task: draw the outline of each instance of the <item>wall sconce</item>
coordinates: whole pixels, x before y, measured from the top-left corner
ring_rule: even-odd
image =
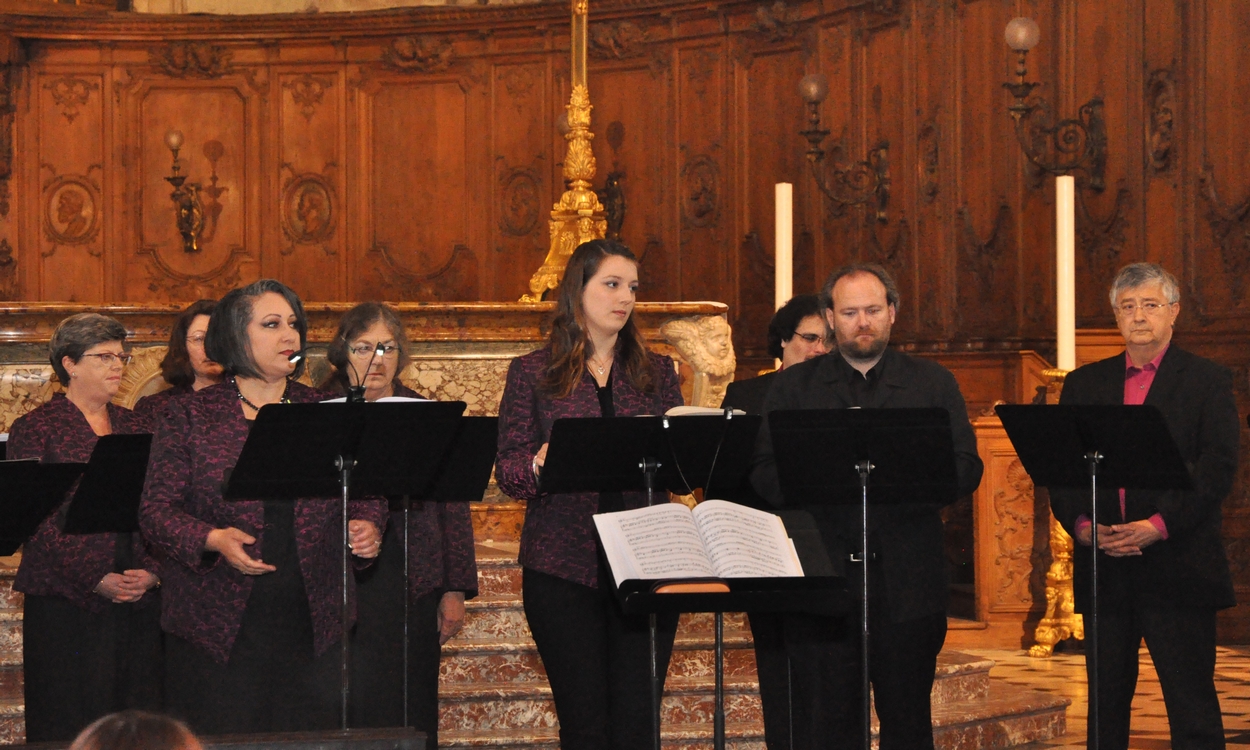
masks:
[[[1028,101],[1034,89],[1043,84],[1025,81],[1027,53],[1040,42],[1040,29],[1032,18],[1016,17],[1007,24],[1004,35],[1007,46],[1018,54],[1016,81],[1002,84],[1016,100],[1007,107],[1014,120],[1017,140],[1029,161],[1041,172],[1059,175],[1077,171],[1084,171],[1090,189],[1101,193],[1105,187],[1104,176],[1107,153],[1107,141],[1101,97],[1096,96],[1080,107],[1077,118],[1063,119],[1054,125],[1050,105],[1044,101],[1032,103]]]
[[[819,107],[828,94],[828,79],[822,74],[809,74],[800,80],[799,91],[808,108],[808,128],[799,133],[809,141],[810,146],[806,153],[817,187],[835,205],[835,214],[840,214],[845,207],[875,202],[877,222],[887,223],[890,182],[888,162],[889,142],[883,141],[868,153],[867,159],[847,166],[834,164],[828,169],[823,167],[825,152],[820,145],[831,132],[820,127]]]
[[[173,153],[172,174],[164,179],[175,188],[170,195],[175,207],[177,229],[182,237],[185,253],[199,252],[198,239],[204,227],[204,213],[199,194],[200,185],[196,183],[185,183],[186,176],[180,174],[179,151],[185,140],[181,131],[170,129],[165,136],[165,144]]]

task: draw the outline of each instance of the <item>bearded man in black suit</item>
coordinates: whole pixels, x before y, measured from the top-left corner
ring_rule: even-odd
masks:
[[[937,658],[945,639],[948,595],[940,501],[918,495],[914,502],[870,508],[868,522],[869,545],[871,677],[880,724],[880,750],[932,750],[930,699]],[[971,494],[979,484],[983,469],[962,395],[952,374],[936,363],[907,355],[887,347],[899,303],[898,289],[887,271],[876,264],[852,264],[832,272],[821,293],[827,322],[835,334],[838,350],[779,372],[765,400],[764,411],[854,408],[942,408],[949,412],[960,496]],[[862,748],[867,727],[862,722],[861,656],[858,617],[786,615],[783,634],[793,673],[794,748]],[[756,490],[775,506],[805,509],[812,514],[835,570],[855,582],[863,570],[848,557],[860,547],[863,529],[859,507],[807,504],[807,498],[782,497],[767,422],[760,431],[751,477]]]
[[[1128,748],[1131,704],[1137,680],[1140,643],[1145,639],[1163,690],[1174,750],[1225,748],[1220,708],[1214,684],[1216,610],[1235,605],[1231,577],[1221,535],[1222,503],[1231,491],[1237,471],[1240,427],[1229,370],[1183,350],[1172,342],[1173,327],[1180,311],[1180,289],[1175,277],[1157,264],[1137,263],[1122,268],[1112,284],[1110,298],[1126,347],[1125,353],[1080,368],[1067,375],[1059,403],[1082,405],[1147,404],[1159,408],[1191,474],[1192,491],[1123,490],[1099,494],[1100,517],[1118,521],[1098,528],[1098,581],[1099,747],[1105,750]],[[1088,611],[1092,555],[1088,492],[1051,490],[1053,514],[1076,541],[1074,590],[1077,612]],[[1089,726],[1089,742],[1093,745],[1094,727]]]

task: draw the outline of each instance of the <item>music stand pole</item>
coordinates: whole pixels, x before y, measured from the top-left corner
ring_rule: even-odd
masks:
[[[1099,707],[1098,634],[1097,626],[1098,610],[1098,523],[1097,482],[1098,467],[1105,456],[1095,450],[1084,455],[1087,461],[1091,484],[1091,586],[1090,617],[1085,624],[1087,636],[1087,645],[1091,648],[1087,660],[1089,675],[1088,721],[1093,728],[1091,750],[1099,750]]]
[[[402,696],[403,704],[402,713],[404,726],[409,726],[409,671],[410,649],[410,555],[409,546],[410,542],[409,519],[411,500],[410,495],[404,494],[403,499],[403,559],[404,581],[403,594],[404,610],[403,633],[403,685]]]
[[[871,711],[869,638],[870,634],[869,617],[868,516],[868,484],[869,476],[874,467],[868,459],[856,463],[856,469],[860,478],[861,492],[861,519],[862,523],[861,542],[862,588],[861,619],[862,677],[862,717],[864,729],[864,750],[871,750]]]
[[[352,569],[350,560],[349,515],[349,499],[351,479],[351,472],[355,465],[355,459],[346,454],[341,454],[336,460],[336,467],[339,471],[342,506],[342,545],[341,554],[342,570],[341,581],[342,585],[341,610],[341,646],[340,683],[341,705],[341,729],[348,730],[348,718],[350,683],[349,639],[350,635],[349,604],[349,575]]]
[[[653,612],[649,614],[649,648],[651,697],[653,724],[653,750],[661,750],[661,727],[660,710],[661,698],[660,677],[658,673],[657,638],[657,614]],[[644,476],[648,507],[653,506],[656,480],[661,465],[659,461],[650,457],[645,457],[637,464]]]

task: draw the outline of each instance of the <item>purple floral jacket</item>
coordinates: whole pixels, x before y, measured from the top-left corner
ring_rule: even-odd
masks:
[[[592,518],[599,504],[596,493],[541,495],[530,465],[534,456],[548,439],[555,419],[573,417],[597,417],[601,414],[595,381],[587,371],[570,396],[556,401],[538,391],[537,383],[550,358],[549,346],[511,361],[500,406],[499,447],[495,476],[502,491],[516,499],[528,501],[518,560],[522,566],[591,587],[597,587],[597,541]],[[634,388],[625,377],[612,377],[613,404],[616,416],[659,415],[683,403],[678,378],[671,358],[649,352],[654,375],[655,393],[648,395]],[[631,509],[645,505],[644,493],[624,493],[624,508]],[[612,371],[620,373],[622,366],[618,360]]]
[[[65,534],[60,530],[68,500],[61,508],[42,523],[23,549],[22,561],[14,585],[16,590],[36,596],[60,596],[85,609],[101,612],[110,602],[93,591],[101,579],[114,570],[117,537],[113,534]],[[12,459],[37,459],[46,463],[86,463],[98,439],[80,409],[62,394],[57,392],[51,400],[15,421],[11,428],[7,458]],[[142,415],[109,403],[108,410],[112,431],[116,434],[149,433],[149,421]],[[156,572],[157,564],[135,533],[133,537],[135,566]],[[138,603],[143,606],[158,595],[151,589]]]
[[[134,411],[148,417],[151,421],[154,428],[163,417],[165,411],[173,401],[189,396],[195,392],[189,387],[171,387],[142,398],[134,405]]]
[[[413,599],[433,591],[464,591],[469,598],[476,594],[478,586],[472,523],[469,505],[463,502],[413,502],[409,519],[410,595]],[[411,398],[423,397],[416,392],[397,382],[394,386],[394,395]],[[403,529],[403,512],[391,512],[391,522],[402,535]]]
[[[225,501],[221,492],[225,472],[235,465],[249,431],[232,382],[207,387],[188,398],[174,401],[162,423],[158,425],[140,512],[140,526],[145,537],[167,556],[162,565],[162,629],[201,647],[219,662],[226,663],[240,627],[253,581],[203,547],[211,529],[236,527],[257,538],[247,551],[255,558],[263,559],[263,503],[259,501]],[[339,603],[341,511],[336,498],[309,498],[295,501],[295,535],[298,555],[313,622],[314,646],[318,655],[339,639],[341,630]],[[350,517],[371,521],[381,530],[386,522],[386,504],[378,499],[352,502]],[[296,404],[321,401],[329,394],[292,382],[287,396]]]

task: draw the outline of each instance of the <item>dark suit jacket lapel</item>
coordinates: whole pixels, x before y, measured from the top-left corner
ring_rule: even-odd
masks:
[[[831,392],[830,402],[824,408],[847,408],[853,404],[853,400],[849,385],[842,373],[837,358],[842,355],[835,351],[823,356],[820,362],[820,377],[830,384]]]
[[[1176,399],[1175,394],[1181,383],[1186,362],[1182,352],[1172,346],[1161,362],[1159,368],[1148,392],[1144,404],[1157,406],[1161,408],[1168,404],[1173,404],[1184,401]]]
[[[872,402],[864,406],[871,408],[884,408],[893,405],[915,383],[915,375],[911,371],[910,364],[907,360],[892,349],[887,349],[883,358],[885,370],[882,376],[884,381],[876,388]]]

